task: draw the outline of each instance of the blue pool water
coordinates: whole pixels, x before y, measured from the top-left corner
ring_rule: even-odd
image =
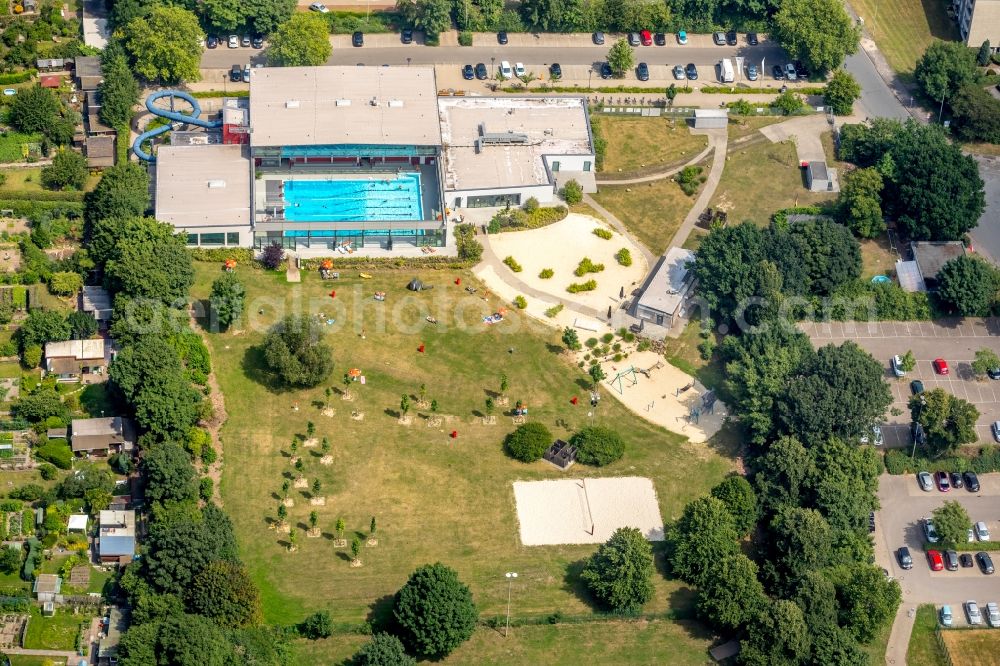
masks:
[[[423,220],[420,190],[420,175],[416,173],[403,173],[393,176],[389,175],[362,180],[293,180],[284,182],[285,218],[290,221],[354,221],[377,220]]]

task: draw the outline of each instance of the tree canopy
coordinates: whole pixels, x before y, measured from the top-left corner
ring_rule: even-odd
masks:
[[[85,220],[91,232],[97,222],[114,218],[125,218],[142,216],[149,206],[149,177],[145,169],[135,162],[122,162],[103,171],[101,178],[94,190],[85,195]],[[94,252],[91,243],[91,254],[95,261],[103,261]],[[112,242],[117,241],[115,237]]]
[[[82,154],[70,149],[61,149],[55,153],[51,164],[43,168],[41,174],[42,185],[47,188],[56,190],[69,189],[82,191],[86,183],[88,173],[87,160]]]
[[[99,114],[102,121],[109,126],[116,128],[127,127],[133,115],[133,107],[138,103],[140,90],[138,83],[133,75],[125,52],[117,41],[112,41],[102,56],[102,69],[103,79],[99,87],[101,103]]]
[[[131,57],[134,71],[147,80],[173,84],[183,81],[191,82],[201,80],[200,70],[203,40],[205,36],[195,14],[180,6],[154,5],[146,14],[132,19],[122,30],[123,45]]]
[[[876,238],[885,232],[886,227],[881,206],[881,195],[884,184],[883,176],[875,167],[856,169],[846,174],[839,201],[841,219],[855,235],[865,238]]]
[[[54,92],[38,85],[20,89],[9,107],[7,119],[11,126],[22,132],[29,133],[45,133],[60,115],[61,106]]]
[[[625,445],[621,437],[617,431],[601,426],[587,426],[574,433],[570,439],[570,443],[577,448],[577,461],[586,464],[598,466],[603,466],[619,460],[623,456]]]
[[[620,78],[633,67],[635,62],[634,51],[626,39],[623,38],[616,41],[609,50],[607,57],[607,61],[614,75]]]
[[[929,97],[937,101],[949,98],[963,86],[976,78],[977,72],[974,52],[962,42],[934,40],[930,44],[921,58],[917,61],[914,71],[914,77],[924,93]]]
[[[505,449],[509,455],[523,462],[532,462],[540,459],[554,440],[550,431],[540,422],[533,421],[520,425],[506,437],[504,444]]]
[[[911,397],[909,404],[912,419],[923,427],[926,438],[926,450],[931,457],[939,457],[955,451],[961,444],[969,444],[977,441],[976,424],[980,415],[978,409],[972,404],[940,388],[936,388]]]
[[[837,69],[827,82],[824,92],[824,101],[836,115],[852,115],[854,101],[861,97],[861,87],[850,73],[843,69]]]
[[[740,663],[750,666],[772,666],[776,664],[794,664],[803,663],[810,653],[810,635],[801,610],[792,602],[784,599],[770,601],[749,624],[746,640],[741,642]]]
[[[223,330],[240,321],[243,312],[246,294],[245,286],[236,274],[231,272],[226,272],[213,282],[209,301],[211,308],[212,323],[217,323]]]
[[[792,57],[803,62],[810,72],[824,73],[840,66],[846,56],[856,52],[860,42],[860,30],[845,10],[843,4],[835,0],[785,0],[773,18],[772,34]]]
[[[209,564],[206,568],[196,574],[187,593],[187,604],[193,612],[213,619],[223,627],[239,627],[259,624],[262,619],[261,602],[259,592],[243,564],[219,560]]]
[[[943,306],[952,313],[962,316],[976,316],[981,317],[989,315],[996,301],[998,289],[1000,289],[1000,271],[981,257],[964,254],[946,262],[937,275],[937,296]]]
[[[447,655],[471,636],[477,622],[478,614],[468,587],[459,580],[455,571],[440,563],[424,565],[413,572],[406,583],[395,595],[393,615],[400,629],[400,638],[415,654],[428,658],[439,658]]]
[[[119,648],[119,663],[123,666],[228,666],[235,658],[231,644],[220,627],[197,615],[178,614],[167,616],[161,620],[132,629],[123,634]]]
[[[153,501],[188,500],[194,499],[196,491],[194,483],[195,476],[190,457],[181,445],[171,441],[166,441],[147,448],[142,459],[142,468],[147,480],[146,496]]]
[[[733,518],[733,523],[738,535],[743,536],[748,535],[756,524],[759,516],[756,495],[749,481],[745,477],[732,474],[711,489],[711,496],[722,501]]]
[[[967,535],[972,526],[972,522],[965,508],[958,502],[954,500],[948,500],[932,511],[933,523],[942,548],[954,548],[967,542]]]
[[[290,19],[281,25],[271,37],[268,52],[268,58],[272,64],[283,66],[318,66],[324,64],[330,56],[332,49],[329,39],[329,31],[327,23],[320,17],[304,13],[295,13]]]
[[[175,234],[172,226],[149,219],[134,220],[138,225],[147,227],[140,233],[130,234],[119,239],[112,254],[105,264],[107,287],[113,292],[123,291],[132,296],[162,301],[169,305],[185,304],[190,287],[194,280],[194,272],[190,254],[186,248],[186,240],[182,234]]]
[[[721,500],[711,497],[702,497],[687,504],[682,515],[667,533],[669,560],[673,574],[685,582],[702,587],[712,575],[714,565],[729,556],[739,553],[738,538],[732,517]]]
[[[698,613],[707,622],[719,628],[730,631],[737,630],[752,620],[768,603],[768,598],[757,576],[759,567],[744,554],[729,555],[713,566],[711,576],[706,577],[705,584],[699,588],[697,607]]]
[[[604,544],[590,557],[581,573],[581,579],[599,602],[616,612],[633,614],[639,612],[642,606],[652,598],[653,590],[651,579],[653,572],[653,559],[651,545],[637,528],[618,528],[608,541]]]
[[[356,666],[416,666],[416,660],[405,653],[404,645],[398,638],[388,633],[381,632],[373,635],[371,639],[360,648],[350,662]]]
[[[316,386],[329,376],[333,366],[332,348],[324,342],[324,333],[314,317],[293,315],[289,315],[270,330],[264,340],[262,348],[266,365],[281,383],[292,386],[307,387]]]

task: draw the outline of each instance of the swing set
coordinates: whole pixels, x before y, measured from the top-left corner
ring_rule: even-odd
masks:
[[[638,383],[637,375],[634,366],[630,366],[628,369],[618,372],[615,377],[608,382],[611,387],[621,395],[623,395],[624,388],[630,388]],[[623,382],[628,382],[626,386]]]

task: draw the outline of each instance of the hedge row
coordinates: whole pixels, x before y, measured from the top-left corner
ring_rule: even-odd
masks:
[[[216,90],[210,90],[208,91],[200,91],[188,92],[192,97],[200,99],[214,98],[231,97],[237,98],[244,97],[249,97],[249,90],[220,91]]]
[[[0,189],[0,199],[18,199],[38,201],[83,202],[84,193],[79,191],[59,191],[37,190],[22,190]]]
[[[707,86],[699,89],[699,92],[710,94],[724,94],[755,95],[762,94],[777,95],[781,93],[780,89],[768,88],[755,88],[731,86]],[[789,91],[797,94],[808,95],[821,95],[825,94],[825,87],[806,87],[802,88],[788,88]]]
[[[190,250],[193,260],[207,262],[223,262],[229,259],[233,259],[240,265],[246,265],[254,263],[254,250],[250,248],[191,248]]]
[[[990,445],[984,445],[978,449],[976,455],[955,455],[932,460],[921,456],[912,459],[905,451],[897,449],[887,450],[884,457],[884,462],[887,472],[894,475],[905,474],[915,474],[920,471],[937,471],[956,472],[973,471],[979,474],[1000,471],[1000,449]]]
[[[33,69],[23,71],[10,73],[0,74],[0,85],[15,84],[22,83],[30,80],[37,74],[37,70]]]
[[[31,218],[39,214],[50,213],[57,211],[61,214],[69,216],[83,216],[83,203],[76,201],[49,201],[26,199],[6,199],[0,198],[0,210],[13,210],[15,216]]]
[[[1000,541],[988,541],[986,542],[975,541],[971,542],[965,542],[957,544],[953,549],[958,552],[998,551],[1000,551]],[[939,543],[934,543],[924,542],[923,548],[925,552],[929,550],[942,550],[942,545]]]

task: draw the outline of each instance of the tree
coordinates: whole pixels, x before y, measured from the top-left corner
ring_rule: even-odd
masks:
[[[712,575],[706,577],[704,586],[699,589],[697,607],[699,615],[712,625],[728,631],[734,631],[745,625],[765,607],[768,600],[763,587],[757,577],[758,567],[743,553],[726,557],[712,567]]]
[[[578,335],[574,329],[568,327],[563,331],[562,340],[563,344],[571,351],[580,349],[581,345],[580,346]]]
[[[714,564],[729,556],[739,553],[738,538],[732,516],[721,501],[713,497],[702,497],[687,504],[682,515],[667,533],[668,559],[673,574],[685,582],[698,587],[703,587],[712,575]]]
[[[220,34],[229,34],[245,27],[246,20],[242,3],[237,0],[204,0],[201,10],[203,19],[209,28]]]
[[[41,422],[53,416],[60,417],[67,415],[68,409],[57,392],[51,387],[42,387],[30,393],[22,394],[13,407],[13,411],[17,417],[34,423]]]
[[[822,571],[812,570],[804,574],[791,600],[795,602],[801,609],[806,623],[811,629],[814,635],[821,632],[825,628],[838,627],[839,604],[835,585]]]
[[[500,376],[499,387],[501,396],[506,396],[507,392],[509,389],[509,381],[507,376],[504,372]],[[421,401],[423,401],[423,397],[421,395]]]
[[[984,67],[989,65],[991,58],[992,51],[990,42],[987,38],[981,45],[976,57],[977,66]]]
[[[224,666],[236,659],[232,645],[221,627],[205,620],[202,616],[182,614],[167,614],[154,621],[132,627],[122,635],[118,657],[119,663],[124,666]]]
[[[109,507],[113,499],[111,492],[103,488],[93,488],[88,490],[84,494],[84,499],[89,511],[90,515],[96,515],[105,510]]]
[[[295,9],[295,0],[245,0],[241,5],[244,13],[257,34],[268,35],[272,34],[292,17]]]
[[[259,591],[243,564],[220,560],[211,563],[195,575],[191,587],[187,592],[187,604],[190,611],[212,619],[224,627],[240,627],[260,624],[262,618],[261,603]]]
[[[143,215],[149,206],[149,177],[143,167],[134,162],[122,162],[104,171],[95,189],[86,195],[84,213],[89,232],[93,236],[94,226],[98,221],[111,219],[122,220]],[[100,248],[107,250],[122,236],[109,234]],[[97,263],[102,263],[106,257],[91,243],[91,256]]]
[[[842,4],[836,0],[795,0],[783,3],[773,19],[774,25],[772,32],[777,40],[793,59],[801,60],[809,71],[819,74],[835,69],[841,65],[845,56],[856,52],[860,42],[860,30],[846,12]]]
[[[409,395],[403,394],[400,401],[399,406],[401,415],[404,419],[409,411],[410,405],[410,400]],[[489,409],[490,404],[486,405]]]
[[[148,80],[174,84],[184,81],[192,82],[200,80],[200,64],[204,34],[194,13],[178,6],[154,5],[147,15],[134,18],[123,28],[122,35],[123,45],[131,56],[133,71]]]
[[[79,273],[73,272],[57,272],[52,274],[49,283],[49,288],[52,293],[65,296],[74,295],[79,291],[82,286],[83,280]]]
[[[374,537],[376,532],[377,526],[376,519],[373,515],[370,522],[370,531],[369,533],[370,537]]]
[[[241,280],[234,273],[226,272],[214,281],[211,289],[210,302],[213,314],[220,327],[226,328],[239,321],[242,316],[245,302],[246,290]]]
[[[155,445],[145,450],[142,465],[146,481],[146,496],[153,501],[190,500],[197,494],[194,483],[195,473],[188,454],[177,442],[167,441]]]
[[[746,478],[733,473],[711,489],[711,496],[722,501],[733,518],[734,526],[738,535],[743,536],[748,535],[757,523],[758,515],[757,498],[752,486]]]
[[[455,571],[440,563],[422,566],[412,573],[407,582],[395,595],[393,614],[400,629],[399,637],[416,655],[428,658],[436,658],[446,656],[471,636],[477,623],[478,615],[469,588],[459,580]]]
[[[768,526],[766,533],[761,535],[761,543],[770,555],[762,560],[762,568],[765,578],[777,589],[793,592],[807,571],[821,569],[831,562],[833,541],[830,526],[820,513],[814,509],[787,506],[780,508]]]
[[[1000,355],[988,348],[984,348],[976,351],[971,367],[978,379],[984,377],[992,370],[996,370],[1000,369]]]
[[[335,529],[337,534],[338,539],[343,539],[343,536],[346,525],[343,518],[338,518],[335,525]]]
[[[714,229],[703,240],[695,259],[692,270],[699,284],[699,292],[712,311],[718,311],[727,319],[740,304],[757,293],[757,276],[761,262],[765,259],[765,232],[751,222]]]
[[[327,638],[332,635],[333,625],[328,611],[319,611],[309,616],[295,627],[300,635],[312,640],[317,640],[321,638]]]
[[[109,45],[102,58],[102,66],[103,80],[99,86],[101,105],[99,113],[101,120],[110,127],[117,128],[128,127],[133,115],[133,109],[138,103],[140,90],[129,66],[127,57],[118,42],[112,42],[115,46]]]
[[[653,587],[650,579],[653,573],[652,548],[638,528],[625,527],[617,529],[606,543],[601,546],[588,560],[580,575],[581,579],[599,602],[617,613],[637,614],[643,605],[653,597]]]
[[[157,591],[182,595],[190,588],[195,575],[216,560],[237,561],[237,547],[230,522],[223,512],[212,504],[208,504],[203,511],[199,512],[186,503],[168,505],[160,512],[167,514],[167,518],[151,522],[144,555],[146,578]]]
[[[416,666],[416,660],[405,653],[404,646],[398,638],[388,633],[381,632],[373,635],[371,639],[361,647],[350,661],[356,666]]]
[[[123,237],[116,244],[112,255],[105,263],[107,287],[114,292],[124,292],[130,296],[160,301],[170,306],[186,302],[189,290],[194,280],[194,271],[190,254],[187,250],[185,236],[174,233],[172,226],[152,220],[137,221],[135,225],[128,225],[143,235],[136,237]]]
[[[989,143],[1000,143],[1000,102],[981,86],[973,83],[962,87],[950,101],[953,117],[952,128],[959,138],[968,141],[977,141]]]
[[[946,262],[937,275],[938,288],[937,295],[941,302],[950,312],[963,316],[988,316],[996,301],[997,292],[1000,287],[1000,272],[981,257],[964,254]]]
[[[824,92],[824,103],[831,108],[835,115],[852,115],[854,101],[860,98],[861,92],[861,87],[850,73],[843,69],[837,69],[827,83]]]
[[[781,111],[782,115],[792,115],[801,112],[805,105],[803,99],[791,89],[781,92],[772,102],[771,106]]]
[[[322,485],[320,479],[315,479],[311,487],[313,495],[318,496],[321,491]]]
[[[596,363],[589,368],[588,373],[593,383],[595,390],[602,380],[606,378],[606,375],[603,369],[599,363]]]
[[[279,524],[284,524],[287,517],[287,510],[286,506],[282,503],[283,504],[279,504],[277,511],[278,520]]]
[[[940,506],[932,511],[933,523],[939,537],[941,548],[955,548],[959,545],[966,543],[968,533],[972,526],[972,522],[965,508],[958,502],[954,500],[946,501]]]
[[[25,348],[22,354],[22,361],[24,366],[28,368],[37,368],[41,361],[43,352],[41,345],[30,345]]]
[[[570,437],[570,444],[577,448],[577,460],[582,463],[597,466],[604,466],[619,460],[624,454],[625,444],[617,431],[601,426],[586,426]]]
[[[52,91],[39,85],[29,87],[19,90],[9,108],[7,119],[10,125],[19,131],[26,133],[46,133],[59,118],[61,110],[59,100]]]
[[[926,446],[928,454],[934,457],[939,457],[955,451],[960,445],[977,442],[976,426],[980,413],[975,406],[939,388],[911,397],[909,404],[912,419],[921,425],[926,435]]]
[[[49,342],[64,341],[69,339],[69,326],[65,317],[61,312],[54,310],[46,310],[32,309],[15,333],[15,339],[22,350],[32,345],[43,346]]]
[[[881,197],[883,186],[883,177],[875,167],[854,169],[846,175],[839,202],[841,218],[855,235],[865,238],[874,238],[884,233],[886,228],[881,206]]]
[[[802,664],[809,653],[810,645],[810,635],[801,610],[794,602],[782,599],[768,602],[749,624],[747,631],[747,639],[741,642],[740,663],[750,666],[771,666],[777,664]]]
[[[97,322],[91,314],[78,311],[72,311],[67,318],[67,323],[70,329],[70,335],[71,339],[88,339],[95,335],[97,331]]]
[[[20,568],[22,557],[22,549],[9,546],[0,550],[0,571],[10,574],[16,571]]]
[[[62,149],[56,152],[51,165],[42,168],[41,181],[44,187],[55,190],[71,189],[80,191],[84,189],[88,173],[86,157],[71,149]]]
[[[859,643],[869,643],[886,627],[891,624],[901,600],[901,590],[898,582],[887,578],[879,568],[865,564],[857,564],[852,567],[849,579],[838,590],[841,601],[841,621],[844,627]]]
[[[361,541],[359,537],[355,536],[352,541],[351,546],[351,551],[354,564],[355,563],[360,563],[359,555],[361,551],[362,545]]]
[[[309,523],[311,530],[315,530],[318,523],[318,512],[314,510],[310,512],[309,519]]]
[[[332,349],[324,342],[322,330],[314,318],[302,315],[289,315],[271,329],[265,337],[262,347],[267,368],[285,385],[300,387],[310,387],[318,385],[329,376],[333,366]]]
[[[583,193],[582,186],[575,180],[569,180],[562,186],[561,195],[567,204],[572,205],[579,203],[583,200]]]
[[[618,40],[608,51],[607,61],[615,77],[620,78],[629,70],[634,66],[634,51],[625,38]]]
[[[932,99],[940,102],[949,97],[964,85],[973,81],[977,74],[974,54],[964,43],[935,40],[930,44],[921,58],[917,61],[914,71],[914,77],[925,94]]]
[[[907,350],[907,352],[902,355],[901,360],[902,361],[901,366],[904,372],[910,372],[914,370],[916,366],[916,360],[912,350]]]
[[[446,0],[397,0],[396,9],[403,17],[406,24],[415,28],[423,30],[431,43],[436,43],[440,33],[448,30],[451,26],[451,3]]]
[[[518,460],[528,463],[541,459],[543,455],[553,441],[553,436],[546,426],[539,422],[532,421],[520,425],[505,438],[504,447],[508,454]]]
[[[318,66],[324,64],[330,56],[332,49],[329,39],[329,31],[327,23],[320,17],[304,13],[295,13],[290,19],[280,26],[270,38],[268,57],[272,64],[282,66]]]

